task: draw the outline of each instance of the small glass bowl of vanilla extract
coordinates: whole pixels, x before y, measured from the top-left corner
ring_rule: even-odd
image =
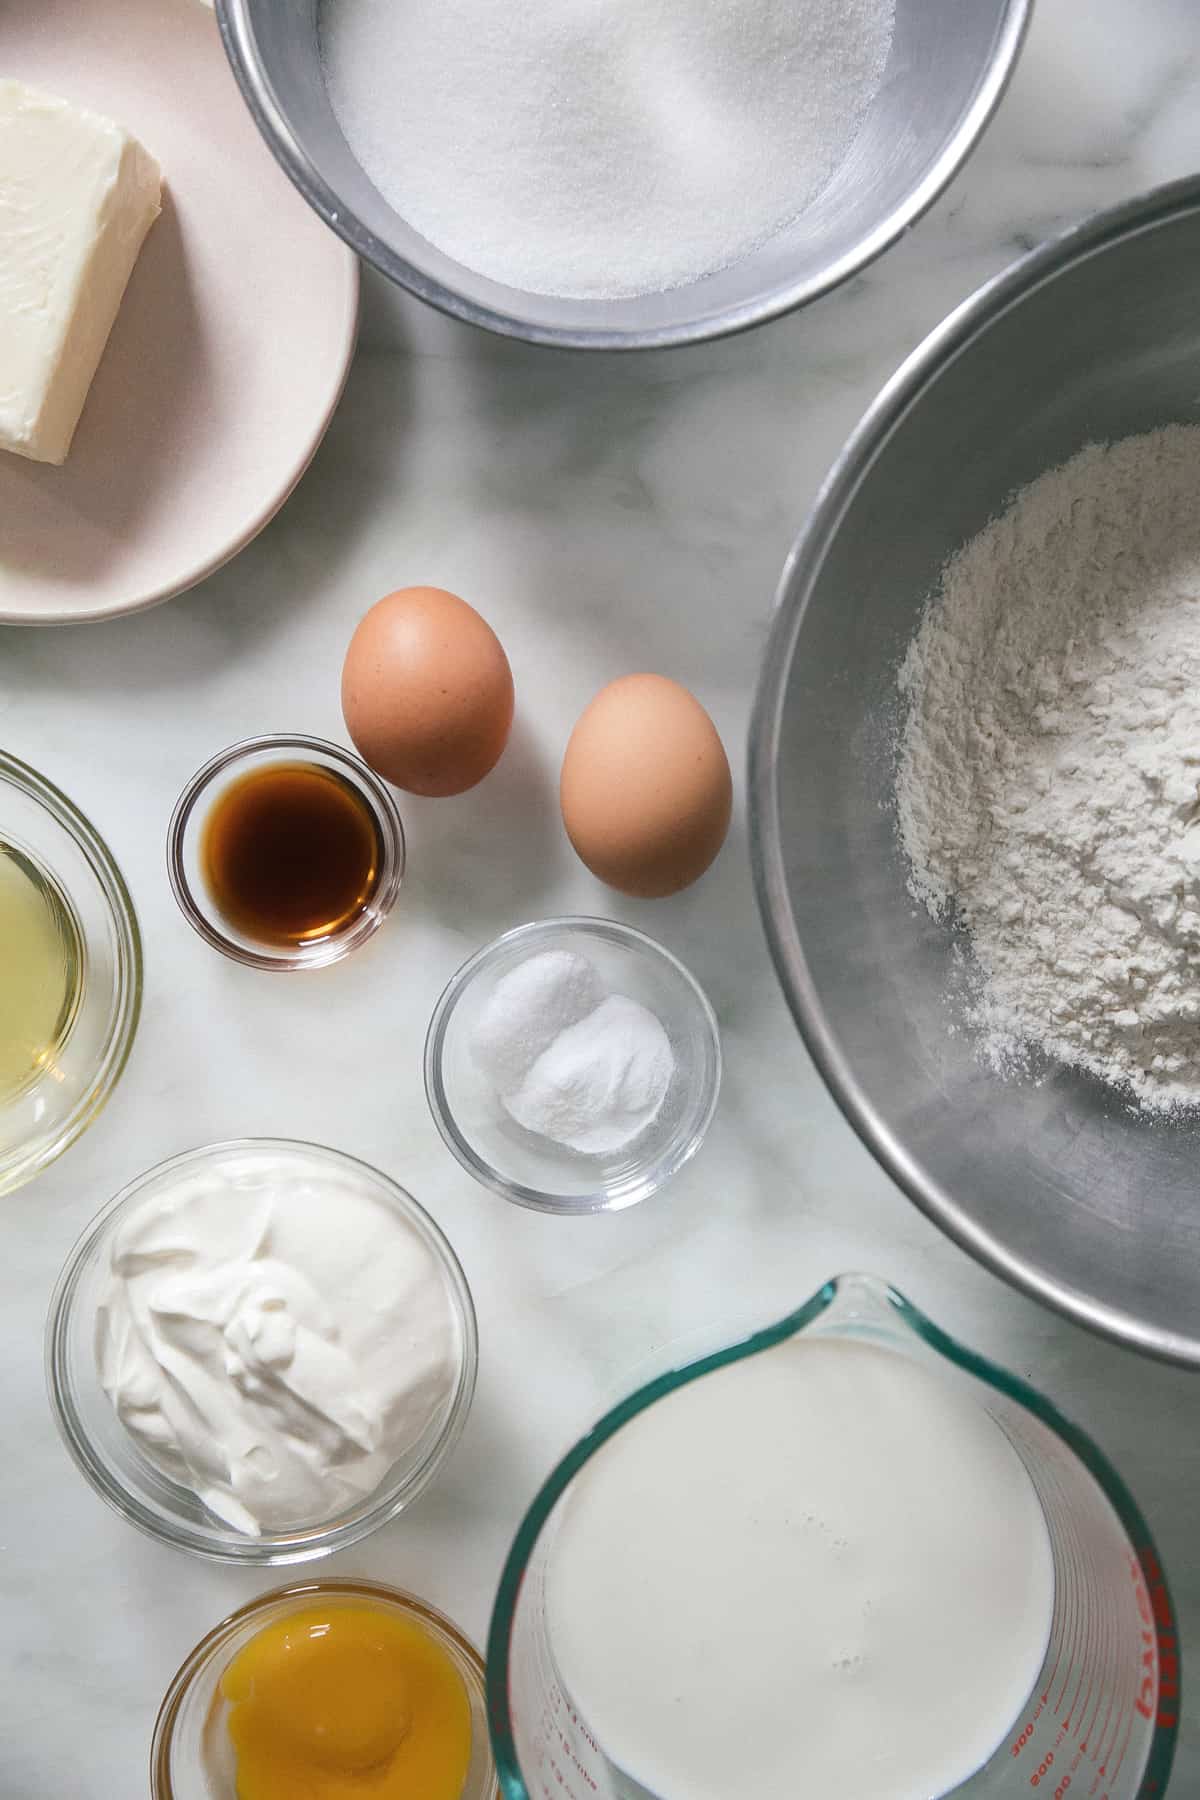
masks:
[[[405,840],[401,820],[390,791],[359,758],[322,739],[305,736],[268,735],[245,740],[221,752],[196,773],[177,801],[168,832],[167,861],[173,891],[186,920],[212,946],[247,966],[277,970],[313,969],[339,961],[375,933],[393,907],[405,872]]]

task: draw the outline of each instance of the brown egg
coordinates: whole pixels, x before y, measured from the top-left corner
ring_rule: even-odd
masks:
[[[342,674],[342,706],[347,729],[364,760],[389,782],[418,795],[441,797],[462,793],[480,781],[494,766],[507,743],[515,707],[511,668],[498,638],[477,611],[456,595],[434,587],[414,587],[395,591],[376,603],[361,620],[348,647]]]
[[[666,677],[642,673],[622,677],[600,690],[577,722],[566,749],[560,777],[560,799],[566,832],[582,861],[600,880],[624,893],[646,898],[671,895],[695,881],[713,862],[726,836],[732,809],[732,780],[723,744],[708,714],[688,690]]]

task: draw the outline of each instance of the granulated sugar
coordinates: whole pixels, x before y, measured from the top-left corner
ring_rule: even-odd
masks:
[[[1106,446],[1093,446],[1036,481],[950,561],[902,667],[901,687],[909,705],[897,770],[897,811],[915,893],[937,915],[953,910],[968,930],[981,981],[971,1014],[991,1060],[1008,1068],[1032,1045],[1127,1089],[1150,1109],[1200,1106],[1200,428],[1171,427]]]
[[[530,291],[572,297],[608,297],[660,291],[732,263],[796,217],[843,161],[880,84],[891,40],[895,0],[499,0],[322,0],[319,25],[330,100],[352,151],[397,212],[439,248],[482,274]]]

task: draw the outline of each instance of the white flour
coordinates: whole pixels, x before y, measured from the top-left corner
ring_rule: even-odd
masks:
[[[1012,1068],[1032,1045],[1131,1090],[1147,1108],[1200,1106],[1200,428],[1171,427],[1108,446],[1093,446],[1036,481],[949,562],[903,665],[900,684],[909,706],[896,772],[899,824],[916,894],[937,915],[953,908],[969,932],[982,979],[971,1013],[993,1062]]]

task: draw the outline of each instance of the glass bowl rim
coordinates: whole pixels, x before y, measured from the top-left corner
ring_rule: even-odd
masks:
[[[147,1535],[208,1560],[253,1567],[274,1567],[313,1561],[357,1543],[406,1509],[433,1480],[461,1436],[473,1399],[478,1369],[478,1325],[472,1294],[459,1258],[439,1224],[411,1194],[382,1170],[347,1152],[299,1139],[263,1136],[234,1138],[197,1146],[160,1161],[131,1179],[94,1214],[75,1241],[57,1276],[47,1311],[44,1339],[45,1372],[51,1412],[61,1440],[94,1492],[119,1515]],[[221,1523],[222,1538],[215,1541],[188,1521],[160,1518],[117,1478],[80,1420],[64,1362],[76,1291],[91,1256],[103,1246],[118,1216],[137,1202],[151,1182],[174,1170],[236,1151],[304,1152],[365,1176],[382,1190],[387,1203],[418,1232],[437,1260],[460,1335],[460,1357],[452,1398],[444,1424],[419,1463],[399,1486],[387,1477],[351,1518],[331,1527],[251,1537]]]
[[[719,1026],[709,998],[691,970],[663,944],[635,926],[597,915],[566,914],[530,921],[507,930],[487,942],[462,963],[445,986],[435,1006],[426,1035],[423,1072],[428,1106],[441,1137],[462,1167],[484,1186],[514,1204],[554,1216],[579,1216],[620,1211],[649,1197],[680,1171],[700,1147],[711,1125],[721,1090],[723,1063]],[[712,1056],[712,1077],[692,1128],[670,1153],[653,1161],[615,1197],[599,1186],[581,1195],[561,1195],[506,1178],[474,1146],[459,1127],[445,1090],[443,1067],[445,1040],[456,1006],[475,978],[502,954],[516,945],[566,931],[602,940],[664,964],[696,1006]]]
[[[0,780],[40,806],[54,824],[63,831],[83,857],[98,886],[115,937],[114,978],[107,1030],[94,1073],[83,1093],[57,1131],[38,1148],[0,1167],[0,1195],[14,1191],[52,1163],[80,1137],[107,1103],[128,1062],[141,1013],[144,972],[141,932],[129,889],[109,847],[89,818],[53,781],[11,753],[0,749]],[[34,856],[41,860],[41,850],[32,845]]]
[[[403,822],[391,790],[363,759],[332,741],[309,733],[260,733],[234,742],[208,759],[188,780],[176,801],[167,829],[166,858],[170,885],[179,909],[192,929],[213,948],[246,967],[288,973],[331,966],[362,945],[380,928],[394,907],[405,875],[407,851]],[[383,854],[379,881],[368,906],[348,927],[308,946],[282,947],[275,952],[245,944],[221,927],[216,909],[204,906],[187,875],[183,848],[193,816],[213,781],[237,765],[278,750],[329,759],[369,805],[379,830]]]
[[[319,1578],[272,1589],[242,1604],[207,1631],[176,1670],[160,1704],[154,1725],[150,1753],[151,1800],[173,1800],[169,1761],[178,1714],[193,1681],[224,1643],[257,1614],[265,1613],[278,1604],[335,1594],[380,1601],[435,1628],[436,1633],[448,1639],[476,1678],[481,1711],[486,1719],[486,1669],[482,1653],[451,1619],[438,1608],[409,1591],[384,1582],[352,1577]],[[495,1759],[488,1733],[487,1749],[491,1773],[495,1777]],[[499,1800],[498,1779],[494,1791]]]

